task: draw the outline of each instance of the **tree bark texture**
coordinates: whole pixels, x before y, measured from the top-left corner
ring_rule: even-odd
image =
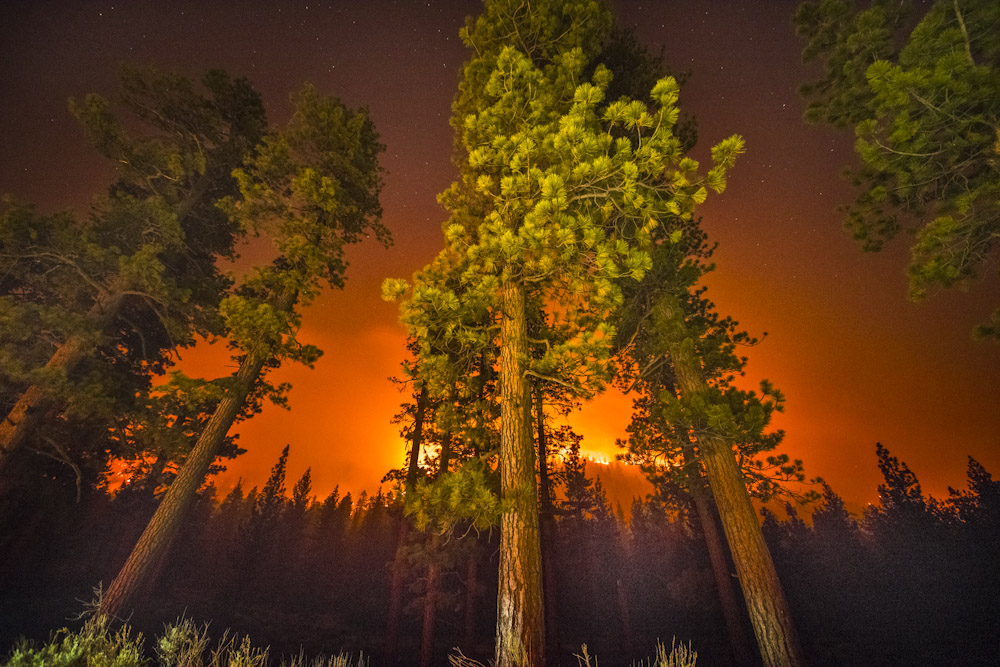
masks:
[[[732,448],[724,438],[709,435],[699,439],[698,446],[734,562],[765,667],[803,667],[805,663],[790,611]],[[660,293],[653,315],[656,331],[671,359],[681,397],[707,394],[709,389],[691,337],[687,331],[682,306],[676,298],[666,293]]]
[[[45,413],[51,398],[42,386],[35,384],[28,387],[21,395],[6,417],[0,423],[0,470],[2,470],[11,456],[22,446],[29,435],[36,429]],[[58,372],[63,375],[69,375],[86,355],[91,352],[94,346],[92,340],[86,336],[77,334],[70,337],[58,347],[46,364],[46,369]],[[104,331],[118,315],[126,297],[119,291],[114,291],[103,294],[91,308],[88,315],[96,331]]]
[[[270,352],[250,351],[243,359],[230,387],[220,402],[178,474],[166,492],[160,504],[129,557],[102,599],[99,613],[109,616],[121,616],[128,608],[135,593],[146,580],[152,567],[168,547],[176,534],[225,438],[258,378],[263,367],[270,357]],[[293,290],[280,295],[274,307],[283,312],[290,310],[298,296]]]
[[[699,519],[706,544],[728,635],[732,657],[736,667],[752,667],[754,663],[753,652],[755,648],[746,628],[744,611],[734,587],[725,547],[718,529],[710,495],[700,479],[695,479],[690,490]],[[685,463],[690,455],[685,451]]]
[[[500,458],[501,496],[509,506],[501,518],[501,532],[496,650],[496,667],[514,667],[524,665],[542,667],[544,663],[544,617],[541,578],[541,565],[534,443],[531,432],[529,387],[525,377],[528,355],[524,286],[509,280],[502,286],[500,374],[501,430]]]

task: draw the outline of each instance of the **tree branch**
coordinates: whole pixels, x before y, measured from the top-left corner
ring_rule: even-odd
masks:
[[[542,375],[529,370],[524,371],[524,376],[531,376],[543,380],[555,383],[565,387],[578,395],[584,396],[587,394],[579,386],[575,386],[568,383],[555,377]]]
[[[953,5],[955,14],[964,39],[965,52],[970,65],[974,67],[976,66],[971,50],[969,35],[957,0],[953,0]]]
[[[69,457],[67,452],[50,437],[46,436],[42,436],[45,441],[60,455],[58,456],[42,450],[33,448],[33,451],[61,463],[69,466],[74,472],[76,476],[76,502],[80,504],[82,496],[82,473],[78,465]]]

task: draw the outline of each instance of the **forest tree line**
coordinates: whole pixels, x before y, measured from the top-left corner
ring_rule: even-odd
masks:
[[[491,655],[496,612],[498,535],[495,530],[451,535],[432,546],[433,535],[413,529],[403,545],[398,543],[400,522],[408,522],[394,493],[312,495],[310,471],[294,482],[286,478],[287,448],[260,489],[237,486],[223,496],[210,485],[201,490],[190,520],[143,595],[130,624],[152,636],[178,617],[210,622],[213,634],[229,628],[271,647],[272,655],[366,653],[376,665],[384,656],[394,566],[403,554],[404,607],[399,632],[398,664],[419,665],[430,565],[440,568],[435,599],[439,619],[430,642],[435,665],[457,646],[468,656],[483,659]],[[967,486],[938,501],[925,495],[909,468],[879,445],[877,454],[884,481],[879,487],[879,502],[853,517],[833,490],[826,486],[804,522],[793,504],[777,513],[764,509],[763,528],[805,640],[806,654],[811,665],[989,665],[995,656],[1000,578],[995,567],[996,544],[1000,543],[1000,484],[974,460],[969,461]],[[611,506],[577,444],[550,461],[558,480],[553,557],[555,660],[564,665],[584,642],[602,663],[627,665],[670,636],[692,643],[701,664],[731,664],[725,624],[699,515],[688,498],[663,489],[623,510]],[[41,640],[91,597],[93,582],[111,579],[155,509],[157,500],[146,479],[136,478],[112,495],[94,488],[77,504],[71,484],[55,486],[48,506],[36,508],[30,517],[4,513],[2,643],[6,654],[19,634]]]

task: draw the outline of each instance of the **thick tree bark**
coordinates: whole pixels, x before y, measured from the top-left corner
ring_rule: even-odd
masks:
[[[160,504],[129,557],[102,599],[99,613],[109,616],[121,616],[129,607],[134,594],[146,581],[152,567],[168,548],[177,532],[226,436],[270,356],[270,352],[252,351],[247,353],[233,379],[233,383],[223,397],[177,476],[166,492]],[[287,292],[279,297],[275,306],[279,311],[288,311],[293,305],[297,296],[295,292]]]
[[[500,374],[501,431],[500,456],[501,496],[510,506],[501,518],[501,533],[495,667],[514,667],[525,664],[542,667],[544,663],[544,625],[535,456],[530,419],[530,397],[525,374],[528,356],[526,323],[525,292],[522,284],[509,281],[502,286]]]
[[[36,384],[28,387],[21,395],[6,417],[0,423],[0,472],[8,460],[24,443],[27,438],[37,427],[41,421],[51,400],[44,388]],[[60,345],[46,364],[46,369],[56,371],[62,375],[70,375],[83,358],[93,350],[93,340],[83,335],[73,335]],[[114,320],[120,311],[126,297],[119,289],[102,295],[88,312],[88,317],[93,323],[95,331],[104,331]]]
[[[805,663],[790,611],[732,448],[724,439],[710,435],[699,439],[698,445],[713,496],[716,502],[765,667],[803,667]],[[662,292],[654,308],[654,326],[671,359],[681,397],[690,397],[707,394],[709,388],[691,338],[686,330],[684,313],[678,299]]]
[[[635,629],[632,620],[627,577],[631,577],[631,572],[635,566],[633,558],[631,536],[623,524],[617,531],[618,549],[617,558],[620,564],[619,569],[619,574],[616,578],[616,601],[621,627],[622,638],[621,647],[622,655],[631,656],[636,655]]]
[[[558,644],[558,631],[556,609],[557,584],[555,574],[555,561],[556,527],[547,460],[547,440],[545,432],[544,407],[544,400],[541,386],[537,383],[534,388],[535,400],[536,431],[538,446],[540,533],[543,585],[543,597],[545,612],[545,628],[547,659],[550,663],[554,663]]]

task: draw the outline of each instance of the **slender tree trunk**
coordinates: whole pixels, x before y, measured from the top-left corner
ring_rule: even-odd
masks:
[[[732,448],[724,439],[708,435],[697,442],[725,532],[763,660],[764,667],[803,667],[805,663],[790,611]],[[687,333],[683,308],[676,298],[666,293],[661,293],[655,306],[653,326],[670,356],[681,396],[692,397],[707,394],[709,389],[696,353],[693,340]]]
[[[163,547],[150,566],[144,582],[136,588],[134,598],[138,603],[154,593],[167,563],[171,546],[176,538],[176,533]],[[147,478],[143,492],[150,501],[154,501],[156,490],[163,481],[163,476],[167,465],[170,461],[170,457],[165,450],[160,450]],[[171,431],[182,434],[188,422],[188,418],[184,415],[179,415],[171,427]]]
[[[404,547],[408,539],[410,526],[409,521],[405,515],[398,516],[397,549],[391,568],[390,596],[387,623],[385,647],[383,663],[388,666],[395,665],[402,613],[406,567],[405,551]]]
[[[525,290],[522,284],[509,281],[502,286],[500,374],[501,431],[500,457],[501,497],[511,505],[501,518],[501,533],[495,667],[515,667],[526,664],[541,667],[544,663],[544,627],[535,455],[530,420],[530,397],[525,374],[528,356],[526,323]]]
[[[156,490],[163,481],[163,476],[167,465],[170,461],[170,457],[166,450],[160,449],[154,462],[149,472],[143,482],[143,495],[150,500],[154,499]],[[183,438],[183,432],[188,422],[188,417],[184,415],[178,415],[170,429],[173,432],[178,434]]]
[[[384,657],[384,664],[388,667],[395,664],[402,613],[406,568],[405,549],[410,527],[409,520],[404,516],[400,516],[397,538],[397,550],[391,569],[390,595]],[[419,461],[422,445],[423,427],[428,399],[427,388],[422,387],[417,399],[408,465],[404,488],[406,493],[412,493],[416,486],[419,470]]]
[[[624,523],[620,522],[616,530],[617,534],[617,560],[619,564],[619,573],[616,579],[616,598],[622,633],[622,647],[623,655],[632,656],[636,655],[636,646],[634,626],[632,620],[630,603],[627,583],[635,566],[631,537]]]
[[[170,486],[131,554],[102,599],[99,613],[109,616],[121,616],[128,608],[135,593],[147,578],[151,568],[169,546],[175,536],[227,434],[270,356],[270,352],[252,351],[247,353],[234,377],[234,382],[223,397],[177,476]],[[298,296],[292,291],[281,294],[274,307],[281,311],[289,311]]]
[[[419,460],[421,452],[423,435],[423,428],[428,400],[428,391],[424,385],[418,395],[411,444],[410,455],[405,483],[405,492],[411,492],[415,489],[419,472]]]
[[[163,480],[163,476],[166,466],[169,461],[169,457],[165,450],[159,450],[157,457],[152,465],[148,474],[143,482],[143,491],[144,495],[151,499],[155,497],[155,492]]]
[[[23,392],[5,418],[0,423],[0,471],[2,471],[10,457],[21,447],[27,438],[39,425],[51,399],[47,392],[42,386],[35,384],[30,386]],[[64,376],[69,375],[77,366],[83,358],[93,350],[94,344],[92,338],[78,334],[69,337],[63,344],[59,346],[46,364],[46,369]],[[92,321],[95,331],[104,331],[117,316],[125,300],[125,295],[118,289],[102,294],[88,312],[88,319]]]
[[[556,528],[547,459],[547,442],[544,417],[544,398],[540,384],[536,383],[534,388],[536,417],[536,428],[538,447],[540,528],[540,538],[543,584],[543,597],[545,613],[545,629],[547,661],[554,664],[558,645],[557,606],[557,584],[555,574],[555,562]]]
[[[626,588],[620,575],[616,579],[616,600],[622,633],[622,647],[625,656],[635,656],[635,651],[634,631],[632,623],[630,608]]]
[[[435,532],[431,537],[429,548],[429,559],[424,608],[421,641],[420,667],[430,667],[433,655],[433,643],[435,631],[438,592],[438,588],[441,572],[439,559],[440,543],[440,536]],[[441,449],[439,467],[435,477],[439,478],[447,473],[450,462],[452,437],[450,432],[445,434]]]
[[[464,647],[471,647],[475,640],[476,630],[478,587],[478,554],[476,549],[470,554],[467,564],[465,599],[465,610],[463,640]]]
[[[695,477],[699,466],[689,447],[684,447],[685,465],[691,466],[696,472],[692,474],[692,481],[690,491],[701,526],[707,548],[727,631],[732,657],[737,667],[751,667],[754,663],[754,646],[746,628],[744,609],[737,595],[730,572],[726,549],[716,523],[715,513],[711,497],[700,476]]]
[[[433,656],[433,646],[436,618],[438,590],[440,575],[440,566],[438,561],[440,546],[440,536],[435,532],[431,537],[429,548],[429,561],[424,602],[424,608],[421,638],[420,667],[431,667]]]

